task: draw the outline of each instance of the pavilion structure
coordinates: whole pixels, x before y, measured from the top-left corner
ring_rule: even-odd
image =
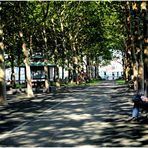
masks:
[[[37,53],[32,55],[30,65],[31,75],[33,87],[44,87],[45,85],[45,75],[44,68],[45,64],[44,59],[41,53]],[[49,83],[54,82],[55,80],[55,71],[57,66],[54,64],[46,63],[46,65],[48,68],[48,79]],[[25,75],[25,80],[26,78],[26,70],[24,65],[24,64],[20,66],[23,67],[24,67]],[[20,78],[20,73],[19,76]]]
[[[45,74],[44,70],[45,62],[44,63],[42,55],[38,54],[35,55],[34,56],[33,54],[32,59],[30,63],[30,67],[31,71],[32,81],[34,85],[32,86],[36,85],[40,85],[42,88],[45,84]],[[55,80],[55,71],[57,66],[54,64],[46,63],[46,65],[48,68],[48,79],[49,83],[52,82],[56,81]]]

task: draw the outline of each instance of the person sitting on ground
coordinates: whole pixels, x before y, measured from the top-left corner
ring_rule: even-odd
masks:
[[[145,109],[143,110],[147,109],[148,111],[148,98],[146,96],[142,96],[138,94],[133,98],[134,105],[132,111],[132,117],[129,119],[127,120],[130,121],[135,120],[133,121],[137,120],[137,119],[139,115],[140,109]]]

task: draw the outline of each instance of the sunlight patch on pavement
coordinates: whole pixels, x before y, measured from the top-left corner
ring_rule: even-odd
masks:
[[[100,146],[88,145],[79,145],[81,146],[77,146],[77,148],[98,148]]]
[[[33,101],[31,102],[37,102],[35,103],[40,102],[44,99],[40,98],[36,98],[31,100]]]
[[[79,128],[71,127],[63,127],[65,128],[60,128],[60,131],[69,131],[69,130],[73,131],[77,131],[78,129]]]
[[[146,130],[142,132],[145,134],[148,134],[148,130]],[[147,129],[148,129],[148,125],[144,125],[144,128]]]
[[[56,129],[55,128],[54,126],[49,126],[47,127],[40,128],[41,131],[44,131]]]
[[[69,115],[63,115],[64,117],[69,118],[73,120],[79,120],[77,121],[87,119],[91,119],[93,117],[89,114],[78,114],[80,115],[76,114],[71,114]]]
[[[71,138],[67,139],[69,138],[57,140],[56,143],[59,143],[72,144],[76,145],[80,142],[82,142],[86,140],[84,137],[78,137],[80,138],[75,137],[77,138],[73,138],[69,139]]]
[[[137,140],[141,142],[144,141],[146,141],[147,140],[148,142],[148,136],[146,135],[138,139]]]
[[[60,140],[59,140],[55,143],[61,143],[72,144],[76,144],[77,142],[75,140],[71,139],[62,139]]]
[[[99,129],[101,127],[102,128],[111,127],[110,123],[106,122],[99,122],[93,121],[95,122],[89,122],[84,125],[89,127],[92,126],[99,126]]]
[[[127,145],[128,147],[130,143],[133,147],[135,145],[136,146],[142,144],[140,142],[134,141],[130,139],[121,138],[120,141],[121,139],[120,144],[121,144],[125,146]]]
[[[25,147],[32,147],[32,144],[34,148],[36,146],[32,143],[35,143],[30,139],[31,140],[27,139],[23,139],[25,140],[21,139],[23,140],[19,141],[20,146],[21,145],[25,145]]]
[[[18,131],[14,133],[11,133],[11,137],[12,137],[20,136],[25,135],[29,133],[26,131]]]
[[[80,108],[79,108],[78,108],[73,111],[80,112],[84,110]]]

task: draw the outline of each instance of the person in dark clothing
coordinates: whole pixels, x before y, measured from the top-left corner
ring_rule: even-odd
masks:
[[[139,115],[139,113],[141,109],[148,110],[148,98],[146,96],[136,95],[133,100],[134,104],[133,108],[132,109],[132,116],[129,120],[128,118],[128,121],[134,120],[138,120],[137,119]]]

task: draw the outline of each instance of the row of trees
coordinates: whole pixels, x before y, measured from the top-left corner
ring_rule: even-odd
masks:
[[[125,58],[124,62],[125,62],[124,66],[125,70],[125,76],[127,81],[128,81],[132,80],[134,83],[134,89],[138,92],[136,93],[141,93],[147,95],[148,97],[148,10],[147,8],[148,6],[146,2],[142,2],[138,1],[140,2],[126,2],[125,8],[126,18],[127,33],[127,37],[125,41]]]
[[[12,70],[11,78],[15,83],[14,70],[14,66],[19,66],[23,63],[25,63],[27,75],[27,82],[28,96],[33,96],[30,71],[30,66],[29,62],[33,52],[41,51],[44,55],[44,63],[50,62],[62,67],[63,69],[62,77],[64,78],[64,69],[69,70],[69,76],[72,76],[85,66],[88,74],[91,77],[90,65],[94,65],[98,70],[99,59],[97,58],[101,55],[105,63],[112,59],[112,49],[122,51],[123,55],[125,55],[124,63],[125,67],[125,78],[130,81],[132,73],[128,71],[133,71],[131,61],[132,63],[135,59],[128,55],[130,49],[129,46],[130,42],[134,44],[134,50],[135,52],[137,40],[130,41],[131,32],[128,28],[128,24],[133,27],[136,26],[135,21],[127,19],[132,16],[131,13],[133,2],[92,2],[78,1],[74,2],[66,1],[58,2],[60,1],[36,2],[35,1],[29,2],[20,2],[1,2],[2,21],[1,28],[1,34],[0,65],[0,99],[2,104],[5,99],[5,76],[4,72],[5,70],[4,65],[10,66]],[[46,63],[44,69],[46,75],[45,88],[47,91],[49,86],[48,79],[48,71]],[[138,8],[143,16],[140,20],[142,21],[147,12],[147,8]],[[4,64],[4,52],[8,55],[8,59],[6,59]],[[142,43],[140,45],[141,52],[144,52],[144,47]],[[136,2],[138,5],[147,3],[144,2]],[[144,28],[144,23],[142,23],[137,25]],[[142,54],[141,61],[145,59]],[[98,77],[97,69],[96,71],[96,77]],[[146,76],[142,79],[146,81]],[[86,59],[86,63],[84,63],[84,58]],[[146,41],[143,37],[141,40]],[[128,36],[127,40],[124,39]]]

